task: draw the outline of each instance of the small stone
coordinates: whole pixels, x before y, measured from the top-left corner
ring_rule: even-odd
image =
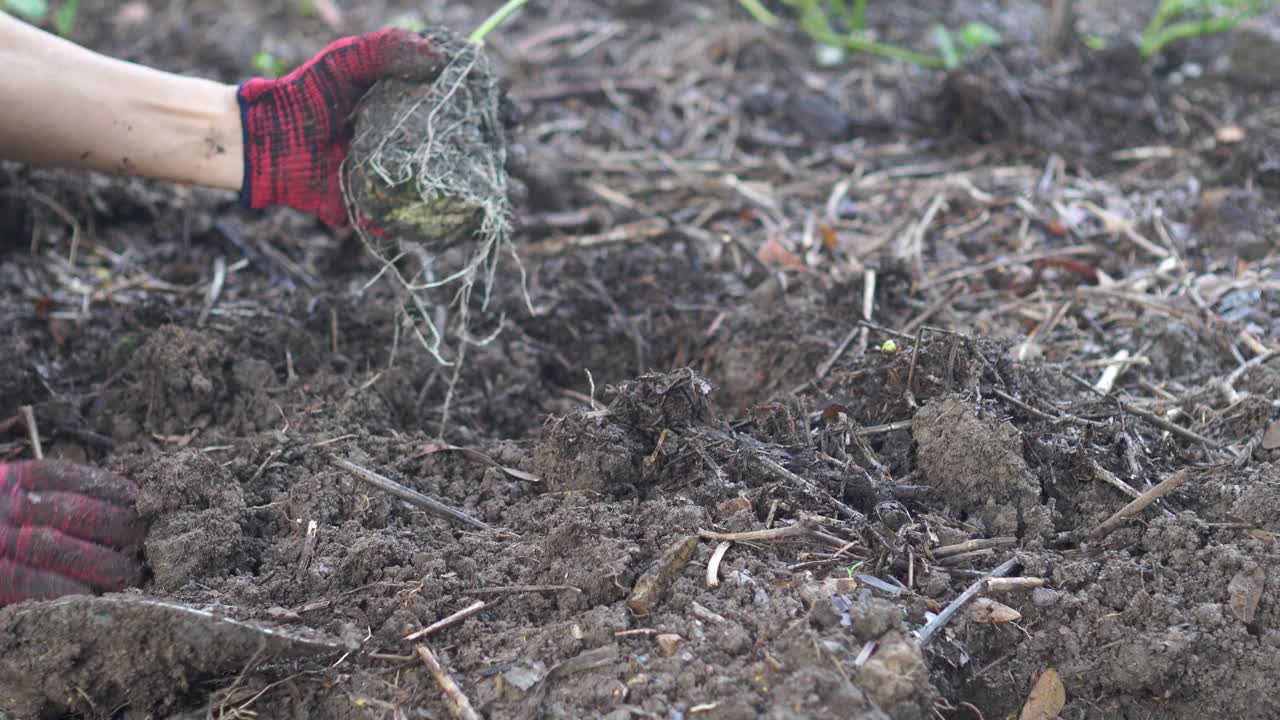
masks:
[[[1047,608],[1055,606],[1059,599],[1059,593],[1055,590],[1048,588],[1037,588],[1031,592],[1031,601],[1036,607],[1043,608]]]
[[[663,633],[657,635],[655,639],[662,654],[667,657],[673,656],[677,650],[678,646],[682,639],[680,635],[672,633]]]

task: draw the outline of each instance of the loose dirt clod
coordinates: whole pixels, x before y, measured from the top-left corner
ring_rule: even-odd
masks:
[[[271,659],[312,657],[327,658],[350,647],[335,638],[309,628],[286,628],[228,617],[233,608],[222,607],[215,611],[162,600],[122,595],[100,597],[72,596],[45,603],[0,609],[0,715],[11,712],[15,718],[56,717],[73,710],[88,716],[99,716],[103,708],[130,706],[177,707],[191,689],[207,681]],[[50,641],[54,638],[75,638],[71,641]]]

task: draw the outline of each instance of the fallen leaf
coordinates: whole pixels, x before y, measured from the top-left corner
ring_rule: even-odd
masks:
[[[837,245],[837,234],[835,228],[827,224],[819,224],[818,229],[823,248],[827,250],[834,250]]]
[[[1270,424],[1264,433],[1261,443],[1262,448],[1266,450],[1271,450],[1280,447],[1280,419]]]
[[[1228,585],[1229,605],[1234,615],[1242,622],[1248,624],[1254,621],[1265,583],[1265,572],[1262,567],[1258,566],[1251,572],[1241,571],[1234,576]]]
[[[1060,675],[1054,668],[1047,668],[1039,677],[1031,690],[1019,716],[1019,720],[1053,720],[1058,717],[1066,702],[1065,688]]]
[[[799,257],[785,248],[772,234],[766,241],[757,254],[758,259],[766,265],[774,266],[786,270],[805,271],[809,269]]]
[[[981,623],[997,623],[1016,622],[1022,618],[1021,614],[1012,608],[990,598],[983,597],[974,600],[967,610],[967,615],[972,622]]]

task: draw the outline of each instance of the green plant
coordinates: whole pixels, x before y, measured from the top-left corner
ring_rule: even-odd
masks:
[[[251,62],[254,68],[265,77],[274,78],[284,75],[287,70],[285,63],[278,56],[266,51],[259,51],[252,57]]]
[[[51,17],[47,0],[0,0],[0,10],[9,12],[33,23],[43,23]],[[79,7],[79,0],[66,0],[52,18],[54,30],[62,36],[68,36],[72,32]]]
[[[1244,20],[1277,5],[1277,0],[1162,0],[1142,34],[1140,49],[1144,58],[1151,58],[1158,54],[1164,47],[1173,42],[1231,30]]]
[[[468,37],[469,41],[476,44],[482,44],[485,36],[523,6],[527,0],[509,0],[483,22]]]
[[[69,36],[73,30],[80,3],[79,0],[67,0],[53,17],[53,24],[56,32],[65,37]]]
[[[32,22],[41,22],[48,16],[48,3],[44,0],[0,0],[0,7],[6,11]]]
[[[957,32],[952,31],[941,25],[935,25],[932,31],[934,41],[938,48],[944,67],[949,70],[956,68],[968,57],[981,49],[997,45],[1001,39],[998,31],[985,23],[970,22]]]
[[[934,31],[934,39],[939,48],[939,55],[930,55],[870,39],[866,32],[867,0],[783,0],[796,11],[798,25],[814,42],[843,51],[869,53],[897,59],[927,68],[955,68],[975,50],[1000,43],[999,33],[988,25],[980,23],[970,23],[956,33],[939,26]],[[776,27],[781,20],[756,0],[739,0],[740,5],[758,22],[767,27]]]

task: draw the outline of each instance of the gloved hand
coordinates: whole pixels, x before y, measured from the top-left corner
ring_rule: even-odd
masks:
[[[446,60],[442,52],[422,37],[405,29],[392,28],[335,41],[310,61],[278,80],[254,79],[243,83],[238,92],[244,138],[245,176],[240,199],[252,209],[283,205],[314,213],[329,225],[346,225],[347,209],[340,190],[340,169],[352,139],[352,115],[360,98],[380,78],[388,74],[423,83],[435,79]]]
[[[133,508],[138,489],[131,481],[108,471],[61,461],[37,460],[0,464],[0,606],[30,599],[46,599],[71,594],[118,590],[141,581],[143,568],[135,555],[146,531]]]

